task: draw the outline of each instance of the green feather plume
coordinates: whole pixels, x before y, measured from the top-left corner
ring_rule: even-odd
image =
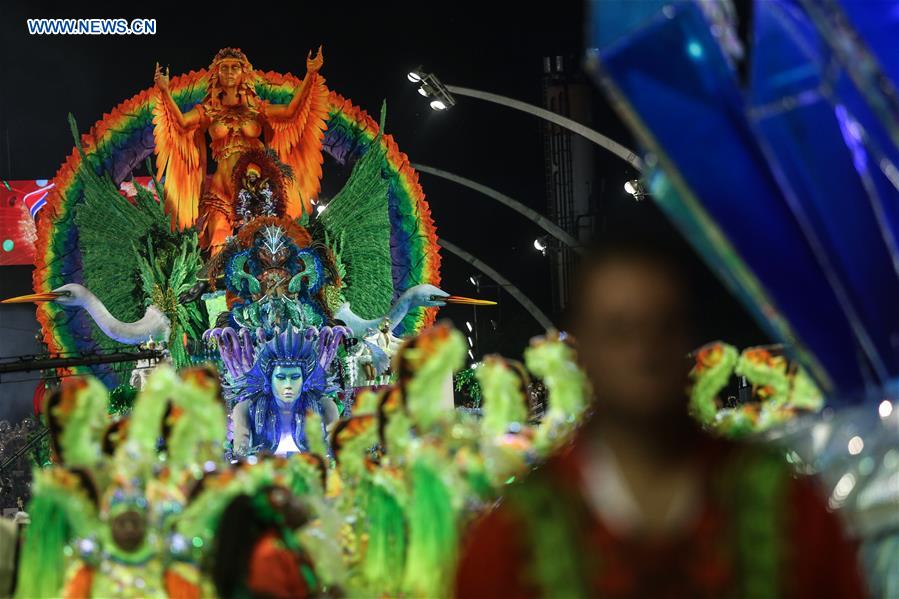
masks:
[[[689,400],[689,412],[706,426],[714,422],[718,409],[714,399],[726,385],[737,363],[738,355],[737,349],[731,345],[716,341],[713,345],[721,348],[721,357],[716,364],[703,370],[700,374],[690,374],[694,378]],[[701,351],[705,348],[701,348],[697,351]]]
[[[94,466],[100,456],[100,437],[102,428],[107,420],[107,407],[108,397],[106,387],[96,379],[92,377],[85,377],[86,387],[78,390],[75,405],[60,435],[60,443],[66,466]]]
[[[426,431],[439,422],[452,416],[452,412],[440,403],[444,392],[444,382],[452,377],[453,372],[462,366],[467,349],[464,337],[459,331],[451,329],[447,338],[437,347],[433,354],[422,360],[412,357],[412,361],[420,364],[406,390],[406,401],[413,420],[422,431]],[[416,355],[424,350],[417,347],[407,347],[403,351]]]
[[[430,598],[449,596],[451,575],[455,569],[458,541],[457,512],[450,484],[442,475],[446,471],[445,458],[441,459],[434,451],[428,448],[421,448],[409,470],[411,493],[408,512],[409,526],[409,541],[403,585],[409,596]]]
[[[385,152],[380,146],[380,132],[365,154],[357,161],[345,186],[329,203],[318,219],[329,239],[337,241],[335,255],[341,268],[345,269],[344,293],[354,312],[363,318],[375,318],[383,316],[390,308],[394,293],[390,241],[390,225],[388,203],[388,181],[381,175]],[[387,103],[382,106],[380,129],[383,133]]]
[[[401,579],[397,574],[404,570],[407,546],[407,524],[404,506],[406,493],[402,481],[378,469],[369,480],[369,494],[366,504],[366,510],[368,541],[362,567],[363,576],[370,588],[379,590],[390,595],[397,595],[401,589]]]
[[[475,375],[481,387],[484,398],[482,428],[487,435],[496,436],[504,434],[512,423],[526,424],[528,416],[527,406],[521,379],[502,359],[493,358],[484,360],[480,366],[475,370]]]

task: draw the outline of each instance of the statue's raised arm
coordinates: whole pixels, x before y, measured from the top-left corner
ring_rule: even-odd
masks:
[[[294,177],[288,188],[286,214],[293,218],[299,217],[303,212],[310,213],[311,201],[318,195],[322,173],[322,158],[321,147],[328,116],[328,101],[329,93],[319,72],[323,64],[323,54],[320,47],[316,55],[307,54],[306,75],[289,103],[285,105],[265,104],[265,114],[271,127],[271,136],[266,142],[277,153],[280,160],[292,168]]]
[[[199,199],[206,172],[206,150],[201,112],[196,108],[183,113],[170,93],[168,67],[164,71],[157,62],[154,77],[156,92],[153,107],[153,116],[157,174],[165,179],[164,183],[166,211],[171,216],[173,228],[180,229],[192,226],[197,221]]]

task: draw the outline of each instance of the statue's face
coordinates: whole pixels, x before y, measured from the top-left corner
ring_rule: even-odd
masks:
[[[220,62],[218,70],[220,84],[224,87],[235,87],[241,82],[243,70],[243,67],[240,61],[232,59],[227,59]]]
[[[284,404],[291,404],[295,401],[299,394],[303,384],[302,371],[301,367],[291,366],[276,366],[272,373],[271,387],[274,396],[279,403]]]

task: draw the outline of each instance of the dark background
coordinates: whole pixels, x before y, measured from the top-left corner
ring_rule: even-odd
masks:
[[[327,85],[376,116],[382,99],[388,102],[387,129],[413,161],[442,168],[493,187],[545,214],[546,206],[541,122],[532,116],[464,97],[447,113],[433,113],[404,75],[419,63],[448,83],[490,91],[540,105],[543,56],[561,55],[577,59],[583,52],[584,9],[580,1],[565,0],[539,4],[496,2],[377,3],[329,2],[192,2],[173,12],[154,3],[122,3],[109,7],[71,3],[1,3],[0,12],[0,176],[5,179],[51,178],[73,146],[65,116],[71,112],[84,132],[109,109],[152,84],[154,62],[170,66],[172,75],[207,66],[219,47],[242,47],[255,68],[304,75],[306,51],[323,44]],[[421,178],[440,235],[470,251],[502,273],[561,325],[561,315],[551,313],[548,262],[532,245],[543,230],[494,201],[458,185],[422,174]],[[594,195],[600,230],[650,228],[663,238],[676,238],[650,200],[637,204],[623,189],[623,183],[637,174],[622,160],[602,151],[596,153],[597,191]],[[722,338],[742,346],[766,341],[747,315],[693,259],[692,266],[697,272],[697,301],[702,302],[704,340]],[[156,18],[156,36],[28,36],[25,19],[37,17]],[[479,320],[496,320],[496,331],[481,330],[480,353],[496,351],[517,358],[531,336],[541,333],[539,326],[509,295],[502,294],[500,308],[480,309]],[[0,308],[0,356],[36,351],[32,308]],[[475,295],[468,278],[475,270],[444,250],[442,288],[454,294]],[[596,92],[592,127],[629,147],[635,146],[624,126]],[[24,416],[31,403],[18,386],[0,385],[0,418]],[[29,292],[30,274],[26,267],[0,268],[0,297]],[[325,164],[324,194],[335,191],[345,173]],[[459,326],[471,317],[471,308],[449,307],[442,312]],[[485,290],[482,295],[496,299],[497,290]]]

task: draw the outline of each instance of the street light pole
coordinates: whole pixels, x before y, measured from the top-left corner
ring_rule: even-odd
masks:
[[[641,159],[636,153],[621,144],[602,134],[586,126],[571,119],[537,106],[501,95],[474,89],[451,85],[444,85],[445,89],[452,94],[471,97],[491,102],[531,114],[569,130],[583,137],[627,162],[638,171],[642,172],[644,167]]]
[[[507,279],[498,272],[475,256],[443,238],[437,240],[439,245],[473,266],[504,289],[525,308],[538,323],[546,330],[555,328],[552,322],[541,309],[535,305],[526,295]]]
[[[471,97],[495,103],[536,116],[582,136],[602,148],[624,160],[639,172],[643,172],[643,162],[636,153],[614,140],[576,121],[540,107],[518,100],[497,94],[459,86],[444,84],[434,73],[425,73],[420,67],[406,75],[409,81],[419,86],[418,90],[421,95],[432,100],[429,106],[436,111],[443,111],[452,108],[456,103],[454,95]]]
[[[578,254],[584,252],[580,242],[549,219],[518,201],[496,190],[472,180],[444,170],[421,164],[415,163],[411,165],[417,171],[437,176],[477,191],[509,207],[533,222]]]

